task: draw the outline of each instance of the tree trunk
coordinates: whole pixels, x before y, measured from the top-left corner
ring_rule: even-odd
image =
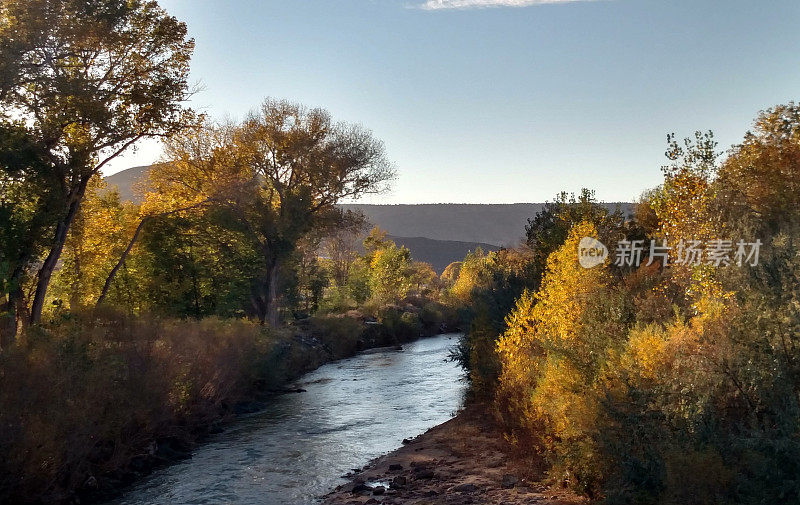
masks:
[[[38,323],[41,319],[45,298],[54,269],[58,262],[70,228],[77,214],[84,196],[89,179],[87,178],[81,181],[74,194],[70,194],[70,202],[68,207],[66,216],[57,225],[54,239],[49,253],[38,272],[36,289],[33,301],[31,306],[30,321],[31,324]]]
[[[278,264],[276,260],[268,271],[267,304],[267,317],[269,324],[276,329],[279,323],[277,287],[278,281]]]
[[[8,302],[4,303],[0,307],[0,351],[8,348],[13,342],[16,336],[17,328],[17,320],[15,308],[12,301],[10,299]]]
[[[110,272],[105,282],[101,293],[96,303],[95,308],[99,307],[105,299],[112,283],[119,269],[123,266],[126,259],[133,247],[141,232],[141,231],[149,217],[144,217],[137,227],[133,236],[128,245],[115,265]]]
[[[261,286],[256,287],[251,288],[253,291],[251,295],[251,303],[253,311],[261,324],[265,324],[266,320],[266,305],[264,301],[264,298],[260,292]],[[257,289],[259,292],[256,292]]]
[[[278,262],[275,260],[270,260],[267,269],[267,273],[254,284],[252,289],[251,300],[252,307],[261,324],[268,323],[275,328],[279,324],[278,301]]]
[[[152,219],[190,210],[198,208],[206,204],[209,200],[205,200],[192,205],[156,214],[148,215],[142,218],[135,231],[128,245],[121,255],[118,261],[112,269],[107,277],[100,295],[95,306],[98,307],[102,304],[106,297],[112,283],[119,269],[124,266],[126,260],[137,240],[145,224]]]
[[[4,349],[11,345],[15,339],[20,328],[20,322],[27,324],[28,315],[23,293],[20,284],[23,270],[22,266],[18,266],[13,273],[9,280],[10,290],[8,296],[8,301],[0,307],[0,349]]]

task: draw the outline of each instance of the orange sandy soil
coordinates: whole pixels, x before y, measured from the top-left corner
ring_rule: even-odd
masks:
[[[515,505],[519,504],[554,505],[587,505],[588,501],[560,488],[550,488],[533,479],[525,478],[524,466],[508,455],[510,447],[504,440],[498,427],[480,406],[473,406],[460,413],[457,417],[422,434],[395,451],[376,459],[361,471],[348,475],[350,482],[338,487],[323,498],[323,505],[390,504],[470,504]]]

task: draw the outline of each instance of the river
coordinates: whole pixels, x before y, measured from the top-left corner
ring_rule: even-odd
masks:
[[[304,376],[293,385],[307,392],[277,396],[264,411],[239,419],[224,432],[209,439],[196,450],[192,458],[157,471],[127,491],[114,505],[168,504],[173,505],[227,504],[296,505],[316,503],[318,497],[344,481],[342,475],[401,445],[403,439],[415,436],[453,417],[461,404],[466,386],[461,369],[448,359],[450,351],[458,342],[459,334],[449,334],[422,339],[405,345],[403,350],[373,350],[342,361],[327,364]]]

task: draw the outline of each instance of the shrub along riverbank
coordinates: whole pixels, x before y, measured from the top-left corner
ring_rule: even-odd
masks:
[[[454,288],[478,314],[462,344],[461,361],[470,368],[474,393],[486,398],[503,427],[505,437],[532,473],[607,504],[639,504],[643,505],[800,503],[800,190],[800,106],[792,103],[761,112],[749,133],[721,159],[711,132],[678,142],[670,135],[663,184],[643,196],[631,217],[609,212],[586,191],[578,198],[561,197],[528,223],[526,248],[466,259]],[[589,238],[608,246],[609,256],[594,266],[587,264]]]
[[[17,386],[0,388],[0,481],[0,503],[72,503],[107,499],[157,466],[188,456],[194,444],[236,416],[268,405],[270,396],[282,391],[287,382],[327,362],[353,355],[361,349],[398,344],[454,326],[455,319],[446,317],[446,310],[422,310],[412,306],[384,308],[374,321],[354,311],[346,315],[318,316],[277,331],[249,321],[211,318],[197,321],[123,316],[112,313],[73,317],[30,330],[0,356],[0,382]]]

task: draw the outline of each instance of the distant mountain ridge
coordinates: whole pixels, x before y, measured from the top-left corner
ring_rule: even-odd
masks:
[[[407,204],[387,205],[365,204],[342,204],[341,208],[362,212],[371,224],[384,230],[400,245],[404,245],[410,249],[415,260],[430,262],[440,273],[448,263],[462,259],[466,253],[479,247],[485,250],[496,250],[502,246],[513,246],[524,240],[527,221],[541,211],[544,203],[516,203],[512,204]],[[132,167],[105,178],[110,187],[116,186],[123,200],[139,201],[140,197],[135,190],[135,185],[145,177],[149,166]],[[614,209],[619,205],[622,211],[629,214],[631,205],[627,203],[606,203],[609,208]]]
[[[141,201],[141,195],[137,194],[136,188],[136,184],[144,181],[151,166],[147,165],[129,168],[103,178],[110,188],[116,186],[123,201],[132,201],[137,203]]]
[[[495,246],[512,246],[524,239],[526,220],[536,215],[542,208],[544,204],[538,203],[517,203],[513,204],[408,204],[386,205],[362,204],[342,204],[343,208],[362,212],[370,221],[393,235],[407,237],[424,237],[438,240],[461,241],[488,244]]]

